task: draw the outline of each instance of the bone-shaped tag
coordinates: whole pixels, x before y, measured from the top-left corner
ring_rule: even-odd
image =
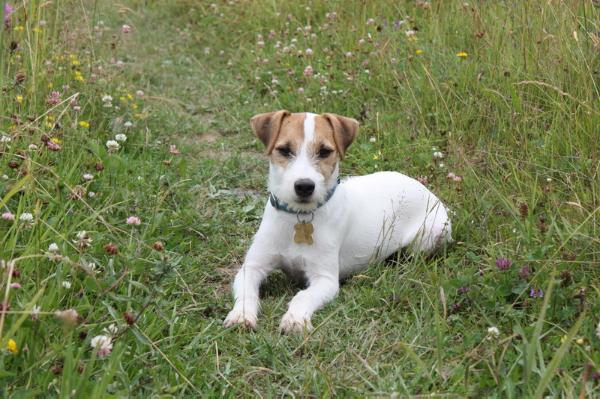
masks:
[[[312,224],[313,223],[299,222],[294,227],[295,232],[294,237],[294,242],[298,244],[305,244],[312,245],[313,243],[312,233],[314,232],[314,228]]]

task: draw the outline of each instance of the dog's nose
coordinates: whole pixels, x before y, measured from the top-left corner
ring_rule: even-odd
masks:
[[[306,179],[301,179],[297,180],[294,184],[294,188],[296,193],[299,197],[306,198],[310,196],[311,196],[314,191],[315,187],[315,183],[312,180],[304,178]]]

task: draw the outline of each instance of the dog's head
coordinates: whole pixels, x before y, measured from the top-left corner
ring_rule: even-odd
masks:
[[[263,142],[270,159],[269,190],[293,210],[306,211],[314,210],[318,204],[325,201],[328,191],[336,184],[339,172],[338,165],[358,132],[358,122],[354,119],[328,113],[317,115],[309,113],[292,113],[283,110],[256,115],[250,120],[254,134]]]

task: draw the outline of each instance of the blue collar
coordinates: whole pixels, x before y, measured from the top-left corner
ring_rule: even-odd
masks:
[[[309,214],[315,211],[314,210],[308,211],[296,210],[290,209],[289,205],[285,203],[280,201],[273,193],[269,193],[269,200],[271,204],[275,209],[283,211],[292,214]],[[336,189],[340,182],[340,179],[338,179],[335,185],[328,191],[326,196],[323,202],[318,203],[315,209],[317,209],[321,207],[327,203],[335,193]]]

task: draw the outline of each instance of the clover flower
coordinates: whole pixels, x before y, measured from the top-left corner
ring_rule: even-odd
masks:
[[[109,153],[113,153],[119,150],[120,146],[118,142],[114,140],[109,140],[106,142],[106,146],[107,148]]]
[[[5,212],[3,213],[2,214],[2,219],[8,221],[14,221],[15,219],[15,215],[13,213],[9,212]]]
[[[55,312],[55,316],[60,320],[66,324],[70,326],[73,326],[77,324],[79,317],[79,316],[76,310],[71,308],[72,309],[61,310],[63,311],[57,311]]]
[[[128,225],[139,226],[141,223],[141,219],[137,216],[129,216],[126,220],[126,224]]]
[[[57,244],[53,242],[53,243],[50,244],[48,248],[48,252],[54,253],[58,253],[59,252],[59,248]]]
[[[93,174],[88,173],[84,173],[86,174],[82,174],[84,175],[82,176],[85,181],[89,181],[93,180],[94,177]]]
[[[19,220],[22,222],[28,223],[32,223],[34,219],[34,216],[30,213],[25,212],[27,213],[23,213],[19,216]]]
[[[39,318],[39,317],[41,310],[41,306],[37,305],[34,305],[31,310],[30,316],[33,321],[37,321]]]
[[[509,259],[505,258],[498,258],[495,263],[498,269],[502,271],[508,270],[512,264],[512,263]]]
[[[544,294],[541,288],[536,290],[536,289],[532,287],[530,290],[529,296],[532,298],[543,298]]]
[[[132,29],[131,28],[129,25],[125,24],[123,24],[121,29],[122,33],[126,34],[130,33]]]
[[[91,347],[97,350],[97,353],[100,358],[104,358],[110,354],[112,350],[112,345],[111,338],[105,335],[100,335],[93,337],[90,343]]]
[[[303,72],[303,75],[306,77],[312,77],[314,73],[313,67],[311,65],[307,65],[309,66],[306,66]]]
[[[496,326],[492,326],[487,329],[487,335],[486,339],[491,340],[496,339],[500,336],[500,332],[498,328]]]

